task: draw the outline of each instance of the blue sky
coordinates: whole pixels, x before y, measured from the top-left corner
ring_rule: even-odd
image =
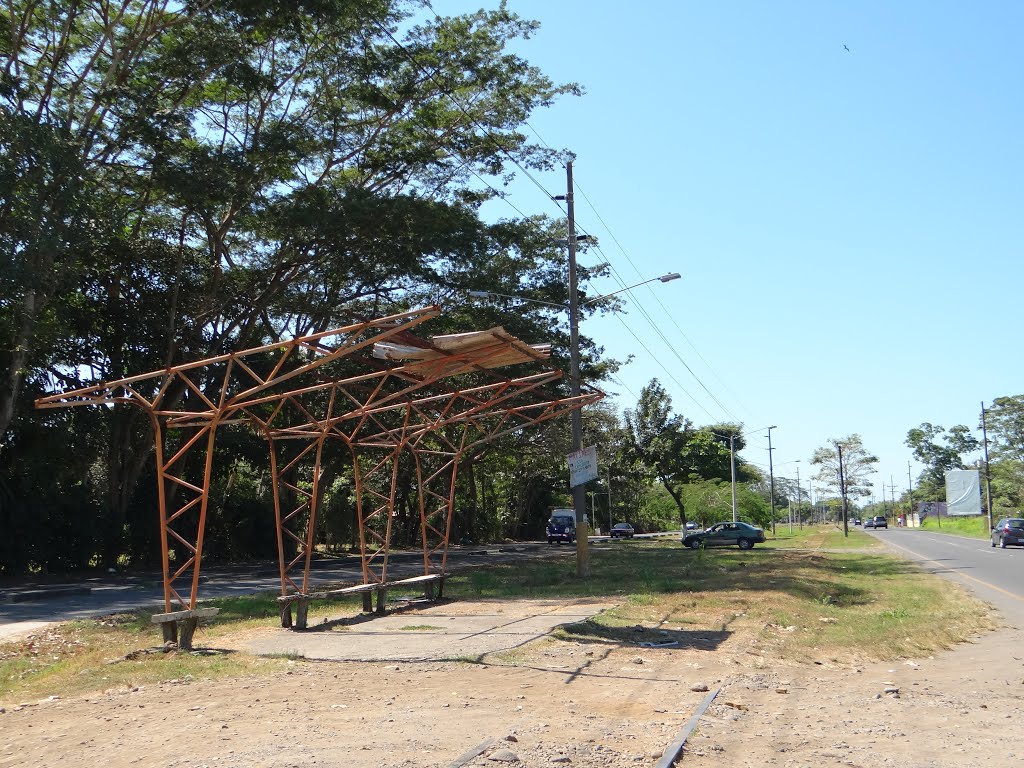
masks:
[[[857,432],[880,461],[875,488],[893,476],[899,495],[907,486],[906,431],[922,422],[977,425],[981,402],[1024,392],[1024,371],[1018,339],[1024,234],[1024,106],[1023,2],[612,2],[608,0],[509,0],[509,8],[543,26],[517,50],[557,81],[577,81],[588,92],[581,98],[565,98],[529,121],[546,143],[575,151],[575,178],[594,209],[577,193],[577,228],[599,236],[602,252],[583,255],[585,264],[608,260],[628,284],[672,270],[684,279],[634,291],[622,319],[651,351],[649,355],[616,317],[588,319],[582,328],[616,358],[636,355],[611,389],[620,408],[631,407],[644,384],[657,376],[672,395],[675,409],[698,424],[739,419],[750,429],[772,424],[777,475],[809,477],[811,453],[830,438]],[[515,185],[512,199],[519,210],[557,215],[557,209],[531,184]],[[753,434],[743,457],[767,466],[766,440]],[[434,0],[438,13],[476,9],[481,3]],[[538,177],[554,193],[564,192],[564,171]],[[672,342],[666,346],[641,313],[642,307]],[[591,287],[598,294],[620,287],[610,279]]]

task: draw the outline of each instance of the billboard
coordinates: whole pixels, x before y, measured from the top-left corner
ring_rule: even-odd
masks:
[[[590,446],[571,453],[567,456],[570,474],[570,488],[598,478],[598,471],[596,446]]]
[[[981,502],[980,479],[978,469],[970,470],[950,470],[945,473],[947,514],[951,516],[981,515]]]

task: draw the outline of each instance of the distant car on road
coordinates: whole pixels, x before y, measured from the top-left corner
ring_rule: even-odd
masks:
[[[887,528],[887,518],[883,516],[874,516],[871,520],[871,527],[876,528]],[[867,520],[865,523],[865,528],[870,526],[869,525]]]
[[[762,543],[767,540],[762,529],[745,522],[726,522],[713,525],[705,531],[684,534],[682,541],[684,546],[694,549],[711,546],[728,546],[735,545],[744,550],[752,548],[756,543]]]
[[[611,538],[634,538],[634,528],[628,523],[617,523],[612,528],[610,532]]]
[[[863,526],[865,529],[874,527],[874,518],[870,517],[869,518],[865,518],[863,522]]]
[[[696,522],[691,521],[687,521],[685,525],[685,530],[696,530],[698,526]]]
[[[1005,518],[998,521],[992,529],[991,542],[991,547],[1000,546],[1002,549],[1009,545],[1015,545],[1024,546],[1024,518]]]
[[[575,513],[573,509],[560,508],[553,511],[546,528],[547,540],[549,544],[566,542],[572,544],[575,540],[576,535],[575,518]]]
[[[856,526],[862,525],[862,519],[860,518],[854,518],[852,523]]]

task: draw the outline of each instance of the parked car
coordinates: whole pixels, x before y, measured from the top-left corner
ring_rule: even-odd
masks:
[[[994,547],[998,545],[1003,548],[1009,545],[1015,545],[1024,546],[1024,518],[1005,518],[998,521],[992,529],[991,540],[991,546]]]
[[[618,523],[613,526],[610,532],[611,538],[633,538],[634,534],[634,528],[628,523]]]
[[[705,530],[699,532],[685,533],[682,542],[684,546],[695,549],[710,546],[726,546],[735,545],[744,550],[752,548],[756,543],[762,543],[767,540],[762,529],[745,522],[725,522],[716,524]]]
[[[685,530],[697,530],[697,523],[693,521],[687,521],[685,525]]]
[[[872,518],[873,522],[873,526],[875,529],[888,527],[887,522],[887,518],[883,516],[875,516]],[[864,527],[867,527],[866,523]]]

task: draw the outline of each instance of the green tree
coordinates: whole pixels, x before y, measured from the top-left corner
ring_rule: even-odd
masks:
[[[968,427],[961,425],[955,426],[947,430],[940,426],[926,422],[908,431],[905,444],[912,449],[914,457],[925,466],[919,478],[920,493],[923,498],[934,499],[943,497],[945,485],[945,472],[954,469],[964,469],[963,454],[978,451],[980,442],[972,436]]]
[[[691,423],[683,417],[672,413],[671,398],[657,379],[653,379],[641,392],[636,409],[625,411],[625,417],[631,450],[636,460],[645,467],[661,483],[676,505],[681,523],[686,524],[686,510],[682,487],[689,480],[692,473],[692,464],[688,449],[693,433]]]
[[[12,0],[0,17],[0,307],[0,485],[16,471],[11,449],[28,441],[10,432],[50,418],[30,411],[31,393],[123,377],[311,331],[418,303],[449,300],[466,289],[508,284],[564,302],[564,254],[553,241],[553,223],[541,218],[483,223],[479,204],[498,193],[481,187],[477,177],[504,179],[512,174],[511,157],[527,168],[550,168],[558,153],[529,142],[521,128],[532,112],[579,88],[556,84],[510,49],[537,28],[500,5],[496,10],[416,19],[423,6],[415,0],[177,3],[154,0],[68,0],[59,4]],[[138,484],[151,460],[152,434],[147,418],[131,408],[108,411],[76,479],[102,510],[104,556],[109,563],[138,532],[153,531],[150,492]],[[566,334],[564,317],[530,312],[515,317],[516,335],[559,339]],[[235,509],[261,509],[260,482],[235,482],[226,498]],[[585,339],[585,375],[600,375],[599,350]],[[216,481],[228,488],[229,469]],[[17,514],[32,515],[27,500]]]
[[[816,448],[810,463],[819,467],[815,479],[819,487],[836,492],[843,500],[843,524],[845,533],[847,522],[847,500],[850,496],[859,497],[869,496],[872,485],[868,476],[876,471],[874,466],[879,460],[864,448],[861,436],[857,434],[852,434],[846,437],[830,439],[828,445]]]

